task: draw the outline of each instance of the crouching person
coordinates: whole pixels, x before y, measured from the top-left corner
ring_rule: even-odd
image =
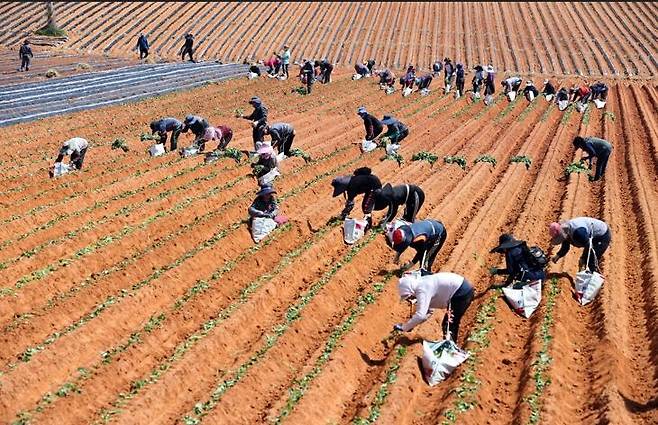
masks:
[[[271,185],[265,185],[256,193],[256,197],[249,208],[248,211],[250,218],[250,229],[253,240],[257,243],[263,239],[277,227],[277,225],[284,224],[287,220],[283,217],[279,215],[279,210],[278,203],[275,197],[276,191]]]
[[[394,330],[408,332],[428,319],[431,309],[447,309],[442,322],[442,328],[445,339],[450,339],[457,342],[461,320],[464,314],[474,299],[474,286],[462,276],[454,273],[444,272],[422,276],[407,274],[400,279],[398,287],[401,299],[409,302],[416,301],[416,311],[409,321],[395,325]]]
[[[420,270],[422,274],[431,274],[433,262],[447,239],[447,231],[444,225],[439,221],[427,219],[425,220],[417,221],[409,225],[404,225],[399,227],[393,231],[389,238],[387,234],[386,242],[396,253],[393,261],[397,264],[399,263],[401,254],[409,247],[413,248],[417,253],[412,260],[401,267],[407,270],[415,264],[420,263]]]
[[[79,137],[75,137],[64,142],[54,163],[61,163],[64,159],[64,157],[70,155],[70,162],[71,166],[78,170],[82,169],[85,156],[88,148],[88,141]]]
[[[200,153],[204,151],[206,142],[213,141],[218,141],[217,151],[226,149],[226,148],[232,139],[233,133],[229,127],[222,125],[223,126],[213,127],[211,126],[207,127],[202,138],[198,143]]]
[[[509,234],[502,234],[499,238],[499,244],[489,252],[504,254],[506,265],[504,269],[493,267],[490,271],[492,275],[507,275],[506,284],[508,285],[514,283],[516,289],[536,280],[545,281],[545,273],[544,268],[534,262],[525,241],[515,239],[513,235]]]

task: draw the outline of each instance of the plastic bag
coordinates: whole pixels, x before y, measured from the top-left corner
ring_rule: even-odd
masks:
[[[386,88],[385,91],[386,94],[389,95],[395,92],[395,88],[390,86]]]
[[[344,222],[343,230],[345,243],[349,244],[353,244],[364,236],[366,227],[367,225],[367,221],[362,219],[347,218]]]
[[[55,163],[53,168],[51,172],[51,177],[58,177],[67,173],[73,170],[74,168],[69,164],[58,162],[59,163]]]
[[[587,270],[576,273],[575,285],[576,297],[579,303],[584,306],[591,302],[598,294],[604,282],[603,276],[597,272],[591,272]]]
[[[425,96],[429,95],[430,91],[428,88],[425,88],[420,90],[420,94],[423,96]]]
[[[199,148],[196,146],[191,146],[181,149],[180,154],[182,157],[186,158],[192,156],[193,156],[199,153]]]
[[[469,358],[469,353],[459,347],[452,341],[448,339],[440,341],[423,341],[423,352],[422,363],[424,376],[430,386],[433,386],[443,381],[461,364]]]
[[[386,151],[387,155],[392,155],[396,154],[399,149],[400,149],[400,145],[398,144],[394,144],[390,143],[386,145]]]
[[[252,238],[254,242],[258,243],[266,237],[278,226],[275,220],[270,218],[264,217],[256,217],[252,219],[251,226],[251,232]]]
[[[361,143],[361,151],[365,153],[366,152],[370,152],[374,150],[378,147],[377,143],[373,142],[374,141],[363,140]]]
[[[529,318],[539,305],[541,301],[541,280],[536,280],[525,285],[520,289],[514,289],[513,285],[503,288],[503,293],[506,299],[512,307],[514,311],[525,318]]]
[[[516,97],[517,93],[515,91],[511,91],[507,93],[507,98],[508,96],[509,101],[514,101]]]
[[[553,94],[547,94],[549,95],[545,95],[545,97],[546,101],[551,102],[553,100],[554,96]]]
[[[149,150],[150,155],[153,157],[162,156],[165,152],[164,144],[157,143],[152,146]]]
[[[249,72],[248,75],[248,79],[250,80],[258,78],[259,76],[258,74],[251,72]]]
[[[276,177],[280,175],[278,168],[274,168],[271,170],[266,174],[259,178],[258,179],[258,183],[261,187],[267,185],[271,185],[274,181]]]
[[[492,104],[493,102],[493,95],[486,95],[484,98],[484,102],[487,106]]]
[[[531,102],[535,99],[535,96],[533,92],[528,92],[527,95],[527,100]]]
[[[360,74],[355,74],[352,76],[352,80],[358,80],[362,78],[363,76]]]
[[[412,88],[407,87],[405,88],[404,88],[402,92],[402,96],[405,97],[409,96],[412,92]]]
[[[568,106],[568,100],[563,100],[558,102],[558,108],[560,111],[564,111]]]
[[[576,101],[576,110],[581,113],[585,111],[587,107],[587,104],[583,104],[583,103],[578,101],[577,103]]]
[[[598,110],[599,109],[603,109],[601,108],[605,107],[606,101],[598,99],[593,100]]]

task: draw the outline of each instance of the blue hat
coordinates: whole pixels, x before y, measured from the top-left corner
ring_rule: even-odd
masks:
[[[389,115],[384,115],[383,119],[381,121],[382,124],[387,125],[393,124],[396,121],[395,118],[394,118]]]
[[[254,105],[258,105],[262,104],[262,102],[260,98],[256,96],[255,96],[250,99],[249,103]]]
[[[362,106],[358,108],[357,113],[358,115],[367,114],[367,111],[365,107]]]
[[[271,194],[276,193],[276,190],[270,185],[264,185],[266,186],[262,186],[260,190],[256,193],[256,196],[259,197]]]

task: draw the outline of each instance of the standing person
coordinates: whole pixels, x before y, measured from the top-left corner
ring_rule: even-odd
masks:
[[[248,103],[254,108],[253,112],[248,116],[240,116],[241,118],[252,121],[252,138],[255,146],[257,141],[263,141],[264,129],[267,124],[267,120],[268,110],[259,97],[255,96],[250,99]]]
[[[282,72],[286,79],[290,78],[289,77],[289,67],[291,55],[290,49],[288,45],[284,45],[283,50],[280,56],[279,57],[281,61],[282,68]]]
[[[365,107],[361,106],[357,111],[357,114],[363,119],[366,133],[365,140],[372,141],[380,135],[383,129],[383,125],[377,118],[372,115],[368,113]]]
[[[21,60],[21,64],[20,71],[29,71],[30,62],[34,55],[29,44],[30,44],[28,39],[25,39],[19,50],[19,59]]]
[[[154,134],[158,133],[160,139],[158,143],[163,144],[163,148],[167,140],[167,132],[172,131],[170,142],[171,146],[170,150],[174,152],[177,148],[177,140],[183,128],[183,124],[175,118],[168,117],[152,122],[150,126],[153,135]]]
[[[271,135],[271,144],[273,148],[277,148],[279,153],[283,153],[286,157],[290,157],[291,153],[290,151],[296,134],[293,126],[288,123],[274,123],[270,125],[266,125],[264,129],[264,135]]]
[[[192,144],[197,146],[198,144],[204,136],[206,130],[209,126],[208,121],[204,118],[194,115],[187,115],[183,123],[182,133],[186,133],[191,130],[195,137],[195,139]]]
[[[488,65],[487,68],[487,73],[485,83],[485,88],[484,95],[487,96],[491,95],[492,97],[495,93],[495,71],[492,65]]]
[[[581,248],[584,248],[579,261],[579,269],[586,267],[593,272],[599,272],[599,262],[607,249],[611,241],[611,232],[608,225],[604,222],[595,218],[585,217],[579,217],[557,223],[551,223],[549,226],[549,233],[552,245],[562,244],[557,254],[551,259],[555,263],[567,254],[571,245]],[[593,255],[589,254],[589,264],[586,264],[590,249],[593,251]]]
[[[207,127],[202,138],[199,142],[199,149],[202,153],[205,149],[206,142],[216,140],[218,141],[217,151],[224,150],[232,139],[233,134],[232,129],[225,125],[221,125],[213,128],[212,126]]]
[[[418,186],[411,184],[406,184],[393,186],[388,183],[380,189],[375,190],[374,194],[375,198],[374,210],[378,211],[388,207],[386,215],[379,225],[383,227],[395,218],[399,207],[404,205],[405,209],[403,215],[402,220],[412,223],[415,221],[417,213],[424,203],[425,197],[423,190]]]
[[[449,93],[454,77],[455,69],[450,58],[444,58],[444,75],[445,93]]]
[[[528,247],[525,241],[515,239],[513,235],[509,234],[501,234],[499,238],[499,244],[489,252],[492,253],[499,253],[505,255],[506,267],[503,269],[493,267],[490,271],[492,275],[508,275],[506,283],[510,284],[517,281],[521,286],[530,282],[546,279],[544,268],[539,266],[532,261],[531,255]]]
[[[320,67],[322,79],[322,84],[326,84],[331,82],[331,75],[334,68],[334,67],[325,57],[320,63]]]
[[[363,167],[355,170],[352,176],[341,176],[337,177],[332,180],[333,194],[333,198],[343,193],[346,200],[345,206],[340,215],[341,219],[345,219],[352,210],[355,204],[354,200],[357,195],[364,194],[363,200],[361,205],[362,211],[366,216],[368,222],[368,226],[372,227],[372,220],[371,215],[374,205],[374,191],[382,187],[381,182],[377,176],[373,174],[371,169],[367,167]]]
[[[407,126],[391,116],[385,115],[381,121],[382,124],[387,125],[387,132],[381,137],[388,137],[391,144],[399,144],[402,140],[408,136],[409,131]]]
[[[581,159],[589,161],[589,168],[592,169],[592,159],[597,158],[596,165],[595,175],[590,177],[590,181],[598,181],[604,176],[610,154],[612,153],[612,145],[606,140],[594,137],[586,137],[576,136],[573,141],[573,144],[576,149],[581,149],[589,155]]]
[[[191,33],[187,33],[185,36],[185,41],[183,46],[180,51],[181,56],[181,60],[185,60],[186,53],[189,57],[189,61],[194,62],[193,56],[194,48],[194,37]]]
[[[481,65],[477,65],[477,66],[473,68],[475,72],[472,82],[473,87],[472,90],[476,98],[480,98],[480,90],[484,81],[484,70]]]
[[[434,274],[417,277],[410,275],[405,275],[400,279],[398,287],[401,299],[410,302],[416,299],[416,311],[408,322],[394,325],[394,330],[407,332],[428,319],[430,309],[447,309],[442,321],[442,328],[445,340],[450,334],[450,339],[457,343],[461,319],[473,300],[475,291],[473,285],[464,277],[455,273],[441,272]]]
[[[314,79],[314,71],[313,62],[309,60],[305,60],[303,65],[300,71],[300,75],[302,82],[306,84],[306,94],[311,94],[312,86]]]
[[[465,76],[465,72],[461,63],[456,64],[456,96],[454,97],[458,98],[464,95]]]
[[[396,253],[393,261],[398,264],[402,253],[409,247],[413,248],[417,253],[411,261],[402,266],[403,269],[407,269],[419,262],[421,273],[431,273],[433,263],[438,253],[441,249],[447,237],[447,231],[445,227],[441,222],[436,220],[427,219],[414,222],[409,225],[403,225],[394,230],[390,238],[387,235],[386,242]]]
[[[84,138],[74,137],[64,142],[54,163],[61,163],[66,155],[70,155],[70,161],[74,168],[79,170],[82,169],[84,160],[88,147],[88,142]]]
[[[142,33],[141,32],[137,42],[137,49],[140,55],[140,59],[144,59],[148,57],[149,53],[149,44],[146,36]]]

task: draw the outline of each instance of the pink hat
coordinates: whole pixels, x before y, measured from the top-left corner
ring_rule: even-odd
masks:
[[[554,222],[549,225],[549,234],[551,237],[551,243],[553,244],[557,244],[561,243],[564,239],[563,232],[561,225],[558,223]]]
[[[275,155],[274,149],[270,146],[263,146],[257,150],[257,154],[260,155],[267,156],[271,156]]]

